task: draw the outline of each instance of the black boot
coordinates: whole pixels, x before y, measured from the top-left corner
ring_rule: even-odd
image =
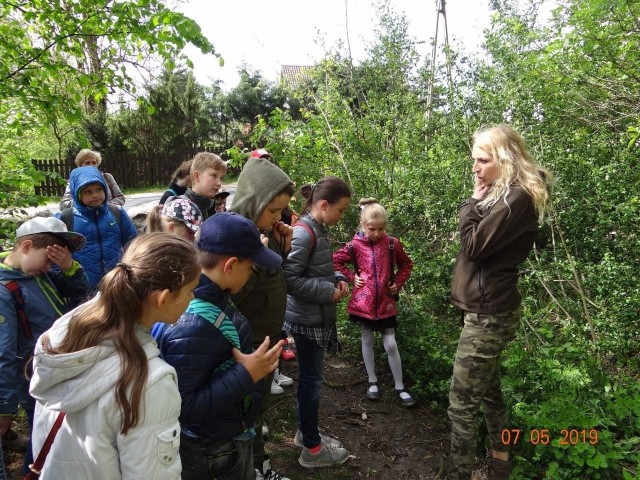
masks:
[[[489,480],[508,480],[513,466],[511,460],[504,461],[492,457],[490,461],[489,470]]]

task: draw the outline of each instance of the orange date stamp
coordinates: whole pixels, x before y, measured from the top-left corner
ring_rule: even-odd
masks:
[[[574,446],[580,444],[587,444],[596,445],[598,442],[598,431],[595,429],[561,429],[560,432],[553,432],[548,429],[540,428],[534,428],[527,432],[523,432],[521,429],[515,428],[510,429],[503,429],[501,432],[501,441],[503,445],[516,445],[521,442],[527,442],[533,445],[547,445],[556,439],[559,439],[559,445]]]

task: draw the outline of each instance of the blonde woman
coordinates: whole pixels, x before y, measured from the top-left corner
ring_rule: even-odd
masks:
[[[547,181],[549,174],[535,163],[520,135],[507,125],[498,125],[475,133],[472,155],[475,186],[472,196],[461,205],[459,220],[461,246],[454,269],[451,293],[452,303],[464,311],[464,323],[457,349],[449,398],[448,414],[452,424],[449,478],[453,480],[467,480],[471,478],[477,444],[478,426],[477,413],[483,405],[492,449],[489,478],[493,480],[508,479],[511,469],[507,445],[502,445],[500,433],[507,425],[506,410],[501,392],[499,370],[501,351],[514,336],[520,320],[521,297],[517,289],[518,265],[526,259],[532,249],[537,230],[537,222],[541,219],[548,201]]]
[[[105,192],[107,202],[116,205],[121,206],[125,204],[125,197],[112,175],[108,173],[102,172],[107,188]],[[93,166],[97,168],[102,162],[101,155],[99,152],[88,149],[82,149],[76,156],[74,162],[78,167],[89,166]],[[60,211],[73,206],[73,200],[69,182],[67,182],[66,188],[62,199],[59,204]]]

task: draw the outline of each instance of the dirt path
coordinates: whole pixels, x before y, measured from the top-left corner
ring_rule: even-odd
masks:
[[[387,366],[378,361],[379,383],[382,394],[381,400],[374,402],[365,399],[366,377],[361,361],[343,357],[328,357],[325,366],[325,381],[321,397],[320,426],[326,433],[340,439],[351,454],[350,460],[342,466],[310,471],[298,465],[297,460],[300,450],[294,446],[292,440],[296,430],[295,391],[296,385],[286,388],[283,395],[272,397],[272,417],[268,422],[271,433],[267,448],[278,471],[294,480],[311,478],[318,479],[360,479],[401,480],[434,479],[438,473],[449,448],[449,428],[442,412],[434,412],[427,406],[420,404],[410,410],[401,406],[395,395],[392,379]],[[282,372],[297,381],[298,372],[296,361],[282,365]]]

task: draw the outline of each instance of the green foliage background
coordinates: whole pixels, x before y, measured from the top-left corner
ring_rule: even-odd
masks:
[[[445,413],[453,357],[460,329],[460,313],[448,303],[452,263],[458,248],[457,207],[472,191],[470,139],[476,128],[507,121],[523,134],[536,158],[555,175],[551,206],[541,227],[534,253],[522,266],[523,321],[516,340],[505,350],[503,384],[513,426],[524,433],[513,451],[516,461],[513,479],[640,479],[640,238],[640,171],[638,167],[640,123],[640,4],[623,0],[555,0],[551,21],[540,23],[542,0],[492,1],[493,15],[481,55],[470,56],[453,46],[443,54],[432,79],[430,61],[421,59],[407,28],[407,20],[381,0],[376,40],[369,48],[367,59],[356,65],[339,49],[315,66],[313,80],[292,91],[267,82],[248,67],[243,68],[239,86],[225,93],[219,83],[201,87],[188,70],[188,61],[178,65],[170,55],[186,41],[213,51],[194,23],[169,13],[160,2],[138,1],[144,14],[137,20],[126,7],[115,9],[141,38],[111,38],[129,47],[164,39],[164,73],[145,87],[136,104],[111,113],[83,110],[83,97],[101,100],[111,85],[127,86],[128,78],[117,66],[104,76],[54,66],[74,55],[84,58],[74,43],[43,64],[45,86],[34,87],[36,80],[0,69],[0,78],[16,83],[0,84],[0,207],[36,202],[29,184],[38,178],[27,159],[60,156],[81,146],[133,152],[173,151],[181,146],[211,146],[226,154],[238,169],[251,146],[265,146],[298,185],[332,174],[345,178],[353,187],[354,197],[375,196],[389,209],[391,233],[401,238],[416,265],[401,302],[399,341],[405,369],[417,393]],[[561,445],[561,429],[598,430],[598,442]],[[355,206],[335,233],[336,243],[348,240],[359,223]],[[13,22],[0,14],[0,36],[25,43]],[[358,330],[345,322],[339,328],[355,351],[360,343]],[[532,445],[530,431],[548,429],[550,445]],[[93,12],[93,2],[77,2],[78,14]],[[11,59],[11,43],[0,43],[1,57]],[[34,2],[44,15],[56,8]],[[433,80],[433,99],[426,94]]]

